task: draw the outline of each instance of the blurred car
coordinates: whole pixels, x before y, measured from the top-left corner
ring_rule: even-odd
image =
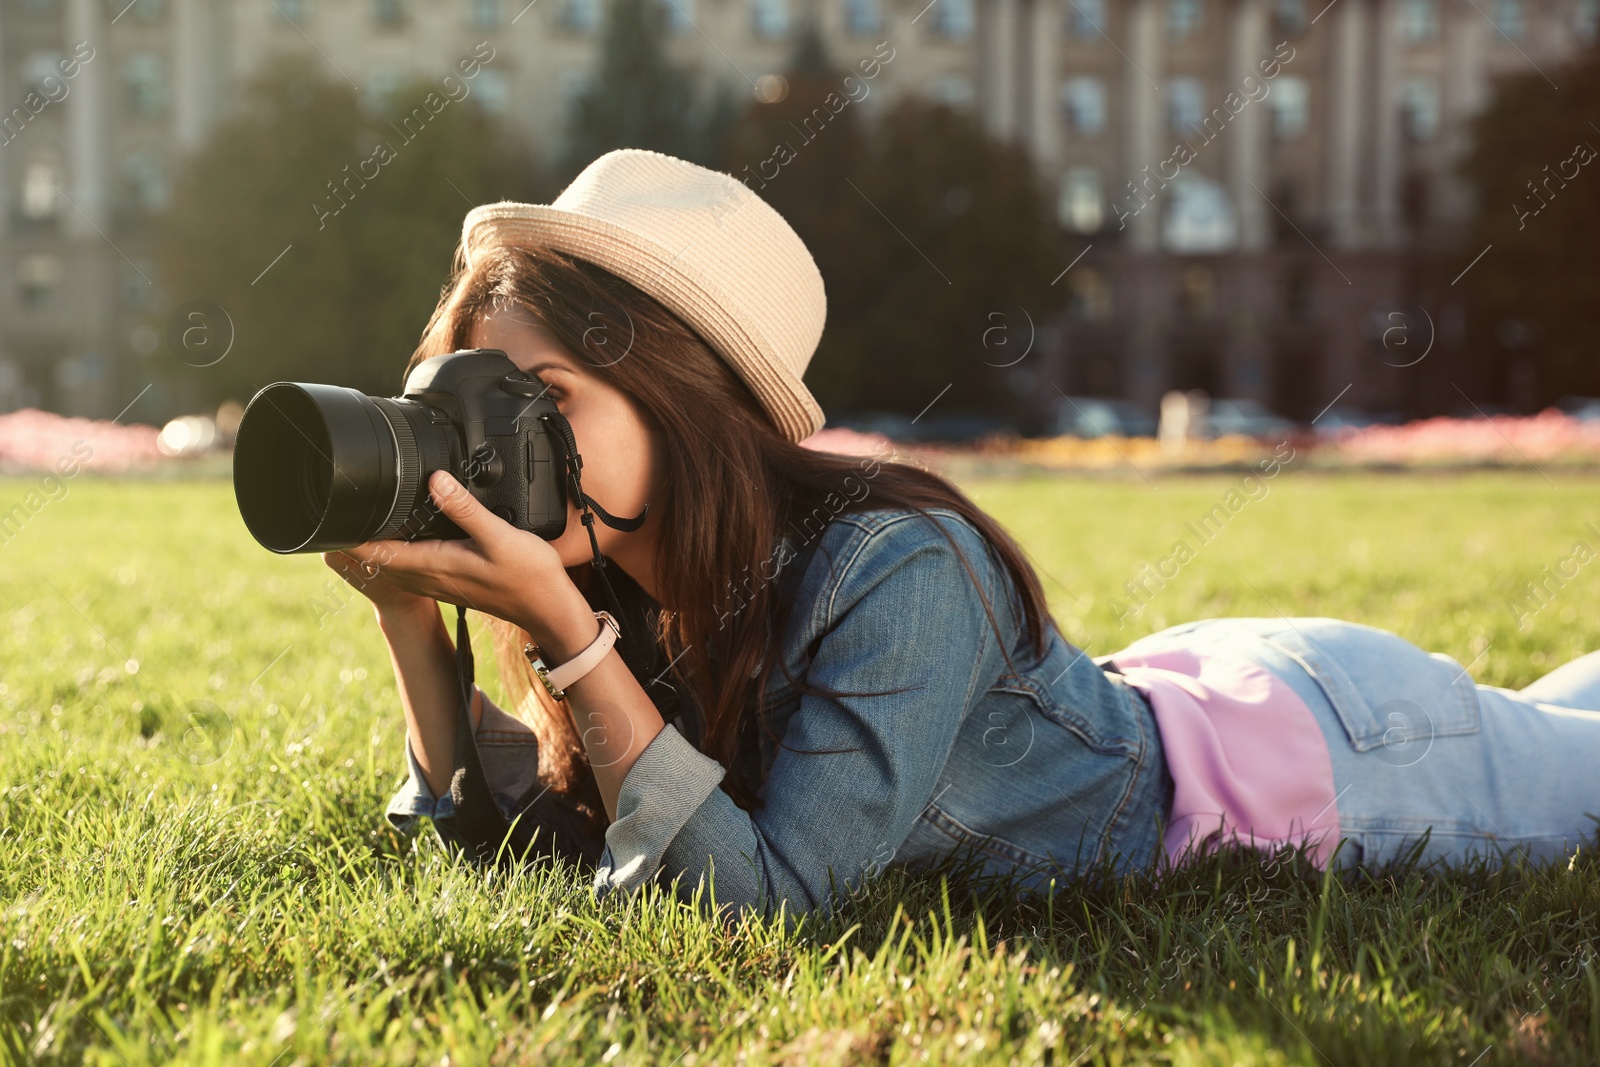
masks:
[[[1316,417],[1310,428],[1314,433],[1325,435],[1335,434],[1343,430],[1358,429],[1381,425],[1401,425],[1407,420],[1398,412],[1388,411],[1374,413],[1352,405],[1335,404]]]
[[[1297,432],[1299,428],[1294,422],[1274,414],[1259,402],[1244,398],[1221,398],[1210,400],[1205,419],[1205,434],[1209,437],[1238,435],[1261,438],[1268,437],[1282,437]]]
[[[1017,429],[1013,424],[1002,418],[982,413],[958,411],[923,415],[911,426],[914,436],[908,439],[920,442],[933,442],[957,444],[968,443],[992,436],[1017,436]]]
[[[896,412],[865,410],[841,415],[828,421],[827,426],[849,429],[864,433],[880,433],[897,442],[968,443],[991,435],[1017,435],[1017,428],[1006,419],[983,413],[963,411],[931,412],[915,417]]]
[[[830,428],[842,428],[864,433],[880,433],[896,441],[908,441],[913,439],[914,427],[911,417],[902,413],[873,410],[863,410],[828,418],[826,425]]]
[[[1156,416],[1131,401],[1111,398],[1079,397],[1063,397],[1058,404],[1051,428],[1053,435],[1095,438],[1111,435],[1130,437],[1155,437],[1157,429]]]
[[[1600,398],[1580,396],[1565,396],[1558,402],[1557,407],[1563,412],[1582,421],[1600,421]]]
[[[1511,417],[1519,414],[1516,409],[1506,404],[1483,402],[1470,402],[1450,409],[1449,417],[1460,420],[1471,420],[1487,417],[1506,416]]]

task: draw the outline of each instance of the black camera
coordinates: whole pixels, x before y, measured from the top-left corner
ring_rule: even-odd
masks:
[[[463,538],[467,535],[441,513],[428,494],[427,478],[438,469],[452,470],[478,501],[507,522],[549,540],[560,536],[566,528],[568,488],[583,493],[575,472],[582,467],[569,426],[537,377],[521,372],[502,349],[468,349],[426,359],[409,374],[402,398],[374,397],[348,387],[311,383],[279,382],[264,387],[252,398],[240,422],[232,455],[236,500],[247,528],[260,544],[278,554],[345,549],[371,540]],[[609,525],[630,526],[600,511]]]

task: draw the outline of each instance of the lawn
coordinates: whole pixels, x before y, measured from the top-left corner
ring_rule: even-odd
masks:
[[[81,475],[0,546],[0,1057],[91,1063],[521,1062],[800,1063],[937,1060],[1007,1063],[1339,1064],[1593,1063],[1600,1055],[1600,868],[1590,851],[1549,870],[1386,871],[1341,882],[1291,863],[1218,857],[1154,884],[1061,885],[1050,899],[1025,906],[948,881],[889,872],[839,917],[794,933],[754,922],[728,931],[659,896],[595,904],[583,879],[560,869],[490,876],[451,863],[430,835],[393,832],[381,807],[403,777],[403,726],[385,651],[365,603],[346,594],[316,557],[274,558],[248,539],[226,482],[106,481]],[[1334,615],[1385,627],[1460,660],[1481,682],[1517,687],[1600,642],[1600,567],[1568,563],[1580,538],[1600,551],[1600,483],[1574,475],[1328,476],[1289,467],[1273,479],[983,480],[965,486],[1015,533],[1036,561],[1067,638],[1100,654],[1165,625],[1207,615]],[[1183,567],[1130,601],[1126,588],[1233,489],[1241,503]],[[1545,567],[1575,575],[1520,626],[1515,604]],[[0,513],[39,484],[0,479]]]

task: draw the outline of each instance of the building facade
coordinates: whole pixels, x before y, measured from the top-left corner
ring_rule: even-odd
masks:
[[[1458,312],[1417,290],[1417,256],[1458,246],[1473,205],[1452,168],[1468,146],[1468,126],[1499,72],[1547,69],[1595,37],[1598,0],[1272,0],[664,0],[674,58],[703,77],[760,97],[789,58],[804,21],[815,22],[841,66],[871,55],[884,40],[894,49],[860,106],[870,115],[907,94],[975,110],[992,133],[1024,144],[1056,198],[1060,226],[1082,237],[1084,250],[1056,280],[1069,291],[1068,312],[1046,334],[1037,369],[1068,392],[1154,400],[1171,387],[1256,398],[1294,414],[1312,413],[1350,382],[1347,400],[1380,407],[1410,404],[1380,367],[1404,361],[1372,340],[1397,307],[1445,339]],[[594,75],[603,0],[0,0],[0,411],[28,405],[109,418],[131,405],[167,342],[146,217],[170,202],[172,172],[231,108],[241,83],[279,51],[312,55],[378,107],[409,77],[442,77],[484,40],[496,50],[471,87],[481,104],[546,147],[558,143],[569,104]]]

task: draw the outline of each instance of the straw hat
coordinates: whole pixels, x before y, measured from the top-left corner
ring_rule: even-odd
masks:
[[[781,433],[796,443],[823,427],[824,413],[801,379],[821,335],[827,308],[822,278],[805,245],[782,217],[746,186],[730,176],[658,152],[626,148],[607,153],[589,164],[550,205],[504,201],[472,208],[463,224],[462,246],[468,268],[485,249],[498,245],[553,248],[604,268],[653,297],[693,328],[744,380]]]

